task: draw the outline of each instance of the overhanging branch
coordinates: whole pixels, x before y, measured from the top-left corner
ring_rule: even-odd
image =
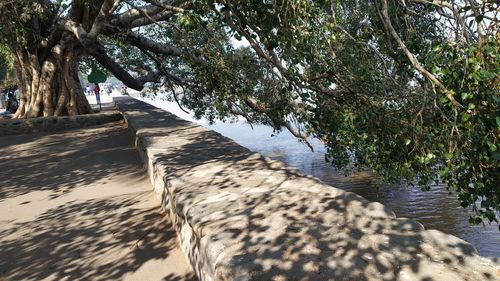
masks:
[[[428,79],[441,90],[455,107],[463,108],[463,106],[453,97],[453,93],[444,86],[438,78],[428,71],[421,65],[417,59],[409,50],[406,45],[399,36],[393,26],[389,16],[388,11],[387,0],[381,0],[382,3],[381,14],[384,26],[390,34],[396,41],[407,57],[412,65],[417,70],[424,76]]]
[[[264,104],[250,97],[244,97],[243,102],[254,111],[262,113],[269,117],[275,126],[282,126],[286,128],[291,134],[302,141],[313,151],[315,150],[308,139],[308,135],[303,133],[298,129],[294,127],[291,123],[285,120],[279,120],[272,116],[269,111]]]
[[[97,60],[100,64],[114,75],[118,79],[123,82],[126,86],[139,91],[143,89],[146,82],[157,82],[160,77],[159,73],[152,71],[142,77],[136,79],[130,74],[120,65],[113,59],[108,56],[104,48],[94,39],[87,34],[81,25],[72,21],[67,21],[64,25],[65,29],[73,33],[85,49],[86,52]]]
[[[165,9],[162,8],[157,6],[151,5],[147,5],[149,6],[144,6],[139,8],[131,9],[127,10],[127,11],[120,14],[110,21],[111,24],[115,25],[119,25],[121,26],[129,24],[133,21],[142,17],[143,17],[144,13],[149,14],[155,14]]]
[[[169,10],[181,13],[185,12],[185,7],[179,7],[172,5],[156,0],[142,0],[144,1],[158,7],[161,7],[167,10]],[[183,4],[192,4],[189,2],[187,2]]]
[[[100,33],[103,27],[106,22],[110,17],[110,16],[113,12],[118,6],[121,1],[122,0],[105,0],[101,6],[101,8],[96,18],[95,19],[90,31],[89,30],[88,36],[95,39]]]
[[[178,13],[186,12],[184,10],[193,4],[189,1],[179,1],[169,4],[155,0],[143,0],[151,4],[139,7],[128,1],[126,2],[133,7],[133,8],[117,16],[109,22],[116,26],[128,27],[129,29],[147,25],[166,20]]]
[[[145,49],[154,53],[160,54],[168,56],[181,56],[181,50],[176,47],[164,44],[158,43],[150,39],[136,34],[131,32],[127,32],[125,40],[132,45],[142,49]]]

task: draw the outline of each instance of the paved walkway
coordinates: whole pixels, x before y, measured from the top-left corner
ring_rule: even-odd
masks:
[[[154,196],[128,131],[121,122],[97,127],[45,134],[35,134],[0,137],[0,280],[168,280],[172,281],[195,280],[178,245],[176,235],[169,222],[159,208],[158,200]]]

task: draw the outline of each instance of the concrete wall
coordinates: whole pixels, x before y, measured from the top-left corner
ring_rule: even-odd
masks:
[[[42,117],[26,119],[8,119],[0,120],[0,136],[9,135],[31,133],[48,131],[52,131],[93,126],[124,119],[121,113],[116,111],[109,111],[100,113],[74,116],[48,117]]]
[[[231,140],[195,124],[182,120],[167,112],[132,98],[116,98],[115,102],[135,136],[136,145],[146,165],[156,192],[161,199],[161,204],[173,221],[184,252],[200,280],[433,280],[498,280],[500,276],[500,265],[498,261],[478,256],[470,244],[456,237],[434,230],[425,230],[418,222],[404,218],[396,218],[393,212],[379,203],[369,202],[360,196],[326,185],[314,178],[302,175],[278,162],[267,159],[240,146]]]

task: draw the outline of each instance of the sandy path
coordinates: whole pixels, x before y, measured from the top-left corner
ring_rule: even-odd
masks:
[[[159,208],[137,154],[132,145],[131,137],[123,124],[117,123],[97,127],[45,134],[35,134],[0,137],[0,280],[170,280],[174,281],[195,280],[178,246],[175,232]]]

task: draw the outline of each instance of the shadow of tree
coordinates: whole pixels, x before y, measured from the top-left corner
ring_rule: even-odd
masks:
[[[132,272],[149,259],[160,258],[175,246],[175,239],[166,245],[160,240],[166,237],[175,237],[172,229],[166,227],[160,215],[154,210],[144,210],[132,208],[138,201],[115,198],[109,201],[97,200],[90,200],[77,204],[71,203],[64,206],[52,209],[44,213],[35,220],[24,223],[17,223],[12,227],[0,232],[1,247],[2,257],[9,257],[0,259],[0,266],[12,280],[38,280],[50,277],[56,279],[70,276],[79,279],[100,279],[105,280],[121,278],[124,273]],[[150,236],[149,242],[144,249],[137,249],[136,243],[146,235]],[[120,264],[116,265],[114,257],[109,262],[97,260],[101,257],[120,255],[121,259]],[[115,215],[116,210],[125,208],[128,210]]]
[[[121,122],[105,126],[46,134],[22,135],[0,138],[0,169],[5,176],[0,177],[0,224],[0,279],[13,280],[120,280],[124,279],[173,280],[196,280],[192,272],[183,274],[181,270],[164,273],[165,266],[172,268],[186,266],[174,264],[185,259],[179,253],[176,234],[170,222],[152,201],[150,187],[129,133]],[[48,192],[47,196],[39,200],[43,202],[38,205],[28,201],[11,206],[19,197],[28,198],[38,191]],[[9,213],[13,207],[21,208],[30,215]],[[113,182],[114,191],[109,191],[110,182]],[[2,216],[15,219],[2,220]]]
[[[131,145],[131,138],[119,122],[111,124],[95,127],[91,130],[84,130],[80,129],[53,133],[43,133],[2,137],[0,139],[0,169],[5,176],[0,177],[0,202],[8,198],[22,195],[35,190],[42,191],[46,190],[53,191],[56,197],[60,190],[65,190],[80,184],[89,184],[101,180],[111,180],[115,174],[126,173],[139,176],[143,174],[142,170],[137,168],[137,158],[121,157],[131,152],[135,153],[135,149]],[[65,168],[65,173],[60,172],[61,167]]]
[[[145,147],[150,160],[156,189],[162,193],[162,205],[168,210],[178,233],[182,233],[182,246],[199,276],[211,276],[218,280],[288,280],[495,280],[497,261],[491,261],[476,255],[475,249],[467,242],[435,230],[425,230],[418,222],[404,218],[395,218],[394,213],[379,203],[370,202],[355,194],[331,187],[314,178],[304,176],[280,163],[251,152],[228,139],[141,102],[130,99],[117,100],[120,108],[126,112],[127,121],[139,137],[139,148]]]

